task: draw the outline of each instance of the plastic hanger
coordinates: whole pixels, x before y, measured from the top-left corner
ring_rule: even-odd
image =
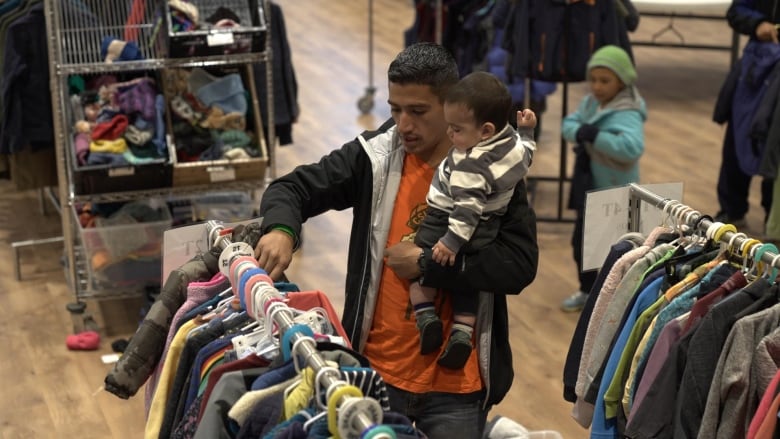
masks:
[[[778,272],[777,264],[780,259],[780,254],[777,254],[773,259],[771,263],[771,267],[768,267],[766,271],[768,273],[772,273],[768,276],[768,280],[771,285],[775,284]]]

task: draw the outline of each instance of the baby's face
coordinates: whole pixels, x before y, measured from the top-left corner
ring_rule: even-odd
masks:
[[[448,125],[447,133],[455,148],[460,151],[465,151],[477,144],[483,139],[483,132],[476,122],[472,110],[462,103],[452,103],[444,102],[444,118]]]

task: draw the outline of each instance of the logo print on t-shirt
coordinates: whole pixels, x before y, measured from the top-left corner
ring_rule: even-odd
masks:
[[[411,232],[401,237],[401,242],[413,242],[415,238],[417,230],[418,230],[425,216],[427,209],[427,203],[420,203],[411,210],[409,219],[406,224],[411,230]]]

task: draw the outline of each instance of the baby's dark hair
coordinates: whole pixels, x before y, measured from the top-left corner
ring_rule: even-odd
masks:
[[[429,85],[434,93],[442,102],[449,88],[458,82],[459,74],[456,61],[450,52],[442,46],[432,43],[424,42],[411,45],[398,54],[391,63],[388,70],[388,82],[404,85],[413,84]]]
[[[463,104],[472,111],[477,125],[481,125],[487,122],[494,123],[497,132],[502,130],[508,122],[512,106],[512,99],[507,86],[495,76],[486,72],[473,72],[462,79],[450,89],[445,98],[445,103],[458,104]]]

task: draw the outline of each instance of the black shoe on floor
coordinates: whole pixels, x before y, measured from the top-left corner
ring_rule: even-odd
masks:
[[[739,218],[733,218],[724,212],[719,212],[714,219],[717,222],[721,222],[725,224],[731,224],[735,226],[739,231],[745,229],[747,226],[747,222],[744,216]]]
[[[436,351],[439,349],[443,342],[443,326],[442,322],[434,312],[425,312],[416,316],[417,323],[416,324],[420,334],[420,352],[422,355],[426,355]]]
[[[446,348],[437,361],[439,365],[446,368],[453,369],[462,369],[469,357],[473,348],[471,342],[471,338],[465,331],[455,330],[450,335]]]

